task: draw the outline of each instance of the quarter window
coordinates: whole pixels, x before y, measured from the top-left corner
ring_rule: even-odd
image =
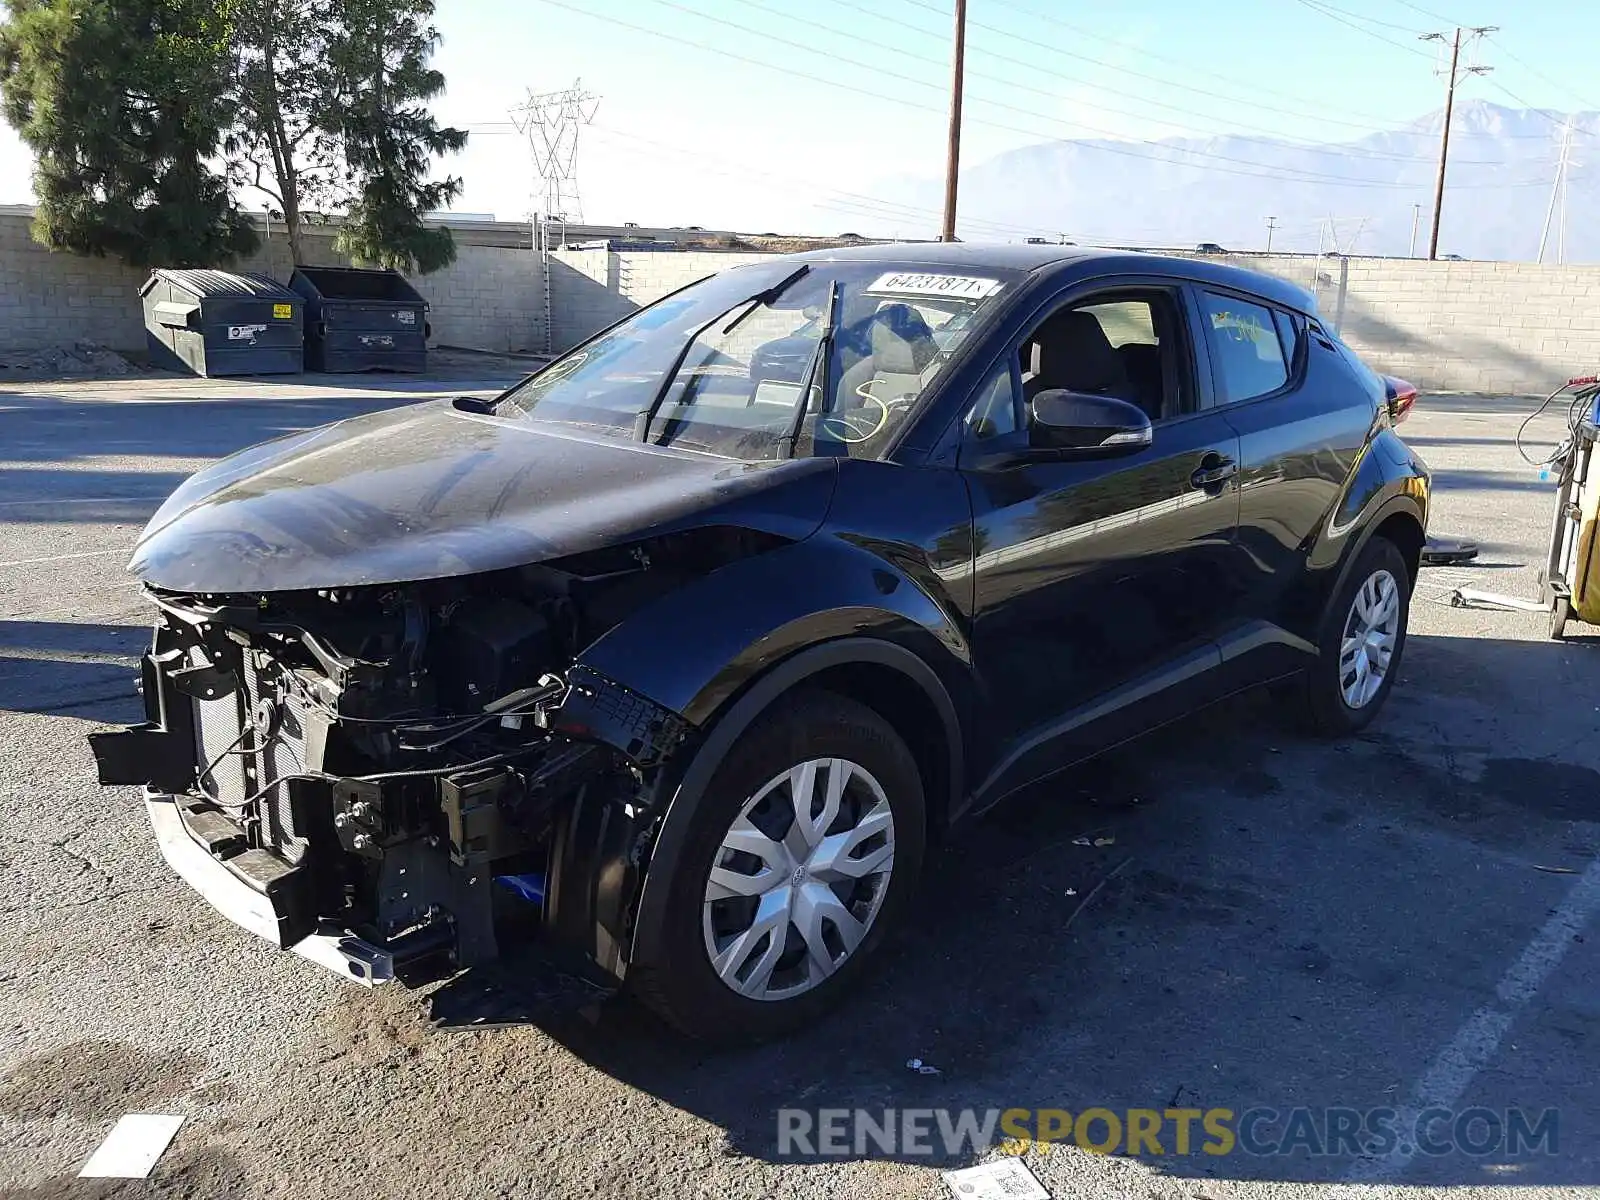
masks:
[[[1201,301],[1206,320],[1206,336],[1222,377],[1225,402],[1245,401],[1279,390],[1288,382],[1289,372],[1272,309],[1218,293],[1202,292]]]
[[[988,441],[995,438],[1016,433],[1024,427],[1018,415],[1018,402],[1009,360],[1002,360],[990,379],[979,391],[979,399],[966,418],[969,437],[979,441]]]

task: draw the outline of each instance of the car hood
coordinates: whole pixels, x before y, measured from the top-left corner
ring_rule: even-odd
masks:
[[[129,570],[143,582],[174,591],[219,593],[283,591],[411,581],[483,572],[554,559],[670,530],[707,525],[738,525],[797,539],[816,531],[826,514],[836,472],[831,459],[747,463],[465,413],[442,401],[380,412],[267,442],[220,461],[189,478],[154,515],[137,544]]]

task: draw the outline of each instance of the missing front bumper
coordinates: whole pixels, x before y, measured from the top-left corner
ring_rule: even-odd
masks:
[[[279,948],[288,949],[355,982],[371,987],[395,978],[395,955],[346,931],[320,929],[305,933],[303,877],[298,869],[245,871],[215,857],[190,834],[177,797],[148,790],[145,796],[146,812],[163,857],[170,867],[228,920]]]

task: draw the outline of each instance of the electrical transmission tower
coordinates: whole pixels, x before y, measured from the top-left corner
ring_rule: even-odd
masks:
[[[1569,115],[1563,128],[1558,166],[1540,238],[1537,257],[1539,264],[1544,262],[1552,221],[1558,202],[1561,210],[1561,222],[1558,232],[1556,263],[1560,264],[1564,262],[1568,182],[1571,166],[1575,165],[1572,159],[1572,151],[1574,127],[1573,120]]]
[[[571,88],[555,92],[537,93],[529,89],[525,102],[509,110],[513,124],[527,139],[536,184],[531,215],[535,249],[549,250],[549,224],[560,223],[565,236],[565,225],[583,220],[577,176],[577,155],[580,129],[592,121],[601,98],[584,90],[579,80]]]

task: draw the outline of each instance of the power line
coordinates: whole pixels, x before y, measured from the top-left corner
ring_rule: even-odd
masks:
[[[1415,38],[1420,31],[1415,25],[1404,25],[1346,9],[1327,2],[1327,0],[1315,0],[1315,7],[1333,13],[1337,13],[1357,21],[1367,24],[1395,30]],[[1415,49],[1408,46],[1400,47],[1409,50]]]
[[[1051,56],[1086,62],[1107,70],[1181,91],[1222,100],[1231,104],[1248,103],[1259,106],[1259,99],[1251,100],[1185,84],[1176,83],[1169,77],[1136,70],[1072,51],[1050,47]],[[1343,125],[1369,132],[1381,131],[1381,127],[1356,122],[1342,121],[1323,112],[1316,113],[1279,108],[1286,115],[1303,117],[1327,124]],[[971,26],[1023,44],[1038,49],[1038,39],[1026,37],[996,26],[973,20]],[[941,7],[926,0],[901,0],[911,6],[943,14]],[[1034,13],[1039,19],[1069,29],[1077,28],[1041,13]],[[1032,63],[1033,69],[1041,69]]]
[[[560,0],[542,0],[546,4],[621,28],[626,28],[645,35],[658,42],[669,41],[724,58],[778,71],[790,76],[807,79],[836,90],[843,90],[919,110],[940,113],[939,109],[898,96],[878,92],[852,84],[822,77],[739,52],[711,46],[706,43],[614,17],[605,16]],[[1122,148],[1086,143],[1087,149],[1145,159],[1193,170],[1294,182],[1304,181],[1264,172],[1242,171],[1150,155]],[[1393,190],[1411,190],[1408,185],[1344,180],[1336,177],[1332,181],[1346,187],[1380,187]],[[1039,131],[973,117],[978,123],[1025,134],[1031,137],[1055,137]],[[1544,186],[1546,181],[1542,179],[1529,184],[1499,183],[1488,185],[1495,187]]]
[[[1140,78],[1161,82],[1179,90],[1191,91],[1237,104],[1260,105],[1262,96],[1279,96],[1301,101],[1306,98],[1259,86],[1252,81],[1240,81],[1219,73],[1201,68],[1188,59],[1163,54],[1127,42],[1105,37],[1081,26],[1064,21],[1050,14],[1025,7],[1012,0],[990,0],[995,6],[1008,9],[1085,37],[1114,46],[1137,49],[1143,57],[1181,67],[1190,73],[1203,75],[1245,89],[1247,96],[1230,96],[1193,88],[1154,76],[1140,74]],[[1281,109],[1285,114],[1312,118],[1323,124],[1334,124],[1369,132],[1394,133],[1389,117],[1351,109],[1342,110],[1345,115],[1366,118],[1369,123],[1360,123],[1339,119],[1323,109],[1315,113],[1285,109]],[[935,12],[943,12],[938,6],[925,0],[902,0],[903,3]],[[831,0],[869,15],[879,15],[846,0]],[[996,31],[992,26],[978,26],[1030,44],[1034,42],[1005,31]],[[1124,69],[1092,58],[1087,60],[1117,71]],[[1425,15],[1430,15],[1428,11],[1408,2],[1406,6]],[[1432,19],[1440,20],[1451,26],[1462,23],[1433,15]],[[1526,140],[1532,135],[1509,135],[1518,140]],[[1469,136],[1492,137],[1496,135],[1475,132]],[[929,31],[917,29],[925,34]],[[1324,3],[1323,7],[1333,7]]]
[[[752,176],[770,179],[783,184],[787,192],[798,186],[814,190],[819,194],[844,198],[839,202],[819,206],[904,221],[919,219],[937,219],[941,214],[940,209],[914,205],[862,193],[818,187],[816,180],[754,168],[745,160],[736,161],[682,148],[596,123],[592,128],[601,141],[619,137],[661,154],[724,166],[712,168],[715,173],[732,178],[747,179]],[[1026,225],[985,218],[966,217],[965,224],[988,227],[979,231],[995,235],[1034,236],[1054,231],[1054,226]],[[509,122],[468,122],[466,128],[488,135],[509,135],[515,133]],[[1093,240],[1099,235],[1077,234],[1082,239]],[[1159,227],[1147,227],[1141,231],[1150,232]]]
[[[1240,97],[1221,97],[1233,103],[1260,104],[1262,96],[1274,96],[1307,103],[1316,103],[1306,97],[1262,86],[1251,80],[1242,80],[1200,67],[1190,59],[1162,54],[1131,42],[1110,38],[1074,24],[1062,20],[1048,13],[1025,7],[1011,0],[991,0],[998,7],[1005,8],[1111,46],[1137,50],[1143,57],[1181,67],[1190,73],[1204,76],[1241,88],[1247,95]],[[1334,119],[1324,110],[1317,119],[1372,131],[1387,131],[1388,117],[1353,109],[1343,109],[1344,115],[1364,118],[1374,124],[1359,124]],[[1185,85],[1170,84],[1181,89]]]
[[[1558,83],[1536,69],[1530,64],[1510,50],[1500,38],[1491,38],[1497,49],[1505,56],[1521,66],[1533,78],[1564,91],[1589,111],[1595,111],[1600,108],[1589,100],[1580,96],[1568,84]]]
[[[1498,80],[1488,80],[1489,84],[1522,106],[1525,110],[1538,116],[1560,130],[1565,128],[1568,114],[1562,114],[1558,117],[1549,112],[1532,105],[1517,94],[1513,92]],[[1592,131],[1580,128],[1580,132],[1591,133]]]
[[[1552,124],[1566,128],[1566,120],[1557,120],[1542,109],[1538,109],[1498,80],[1490,80],[1491,85],[1509,96],[1531,112],[1535,112]],[[1524,70],[1542,83],[1554,86],[1554,82],[1534,69],[1523,59],[1518,58],[1506,48],[1506,44],[1497,38],[1493,38],[1494,47]],[[1562,88],[1565,92],[1593,113],[1596,107],[1570,88]],[[1588,134],[1594,137],[1594,130],[1588,130],[1579,124],[1576,129],[1580,133]],[[1567,114],[1562,114],[1564,119]]]
[[[1442,22],[1448,26],[1464,25],[1465,23],[1456,19],[1442,15],[1434,11],[1425,8],[1409,0],[1397,0],[1401,5],[1431,19]]]
[[[593,128],[603,137],[621,138],[661,152],[702,162],[727,165],[728,169],[714,172],[736,178],[743,178],[753,175],[775,180],[789,187],[797,184],[810,187],[823,194],[845,198],[845,202],[866,214],[905,221],[940,217],[940,210],[902,203],[862,193],[817,187],[815,179],[806,179],[753,168],[746,162],[735,162],[701,152],[687,150],[597,124]],[[1042,232],[1041,228],[985,219],[971,218],[966,223],[989,227],[992,232],[1015,236],[1036,235]]]
[[[1341,15],[1344,10],[1337,10],[1330,6],[1317,3],[1313,0],[1296,0],[1303,6],[1348,27],[1364,34],[1376,40],[1409,53],[1429,57],[1426,53],[1411,46],[1400,43],[1385,35],[1377,32]]]
[[[1058,124],[1068,124],[1129,144],[1141,144],[1192,156],[1264,169],[1251,171],[1231,170],[1232,174],[1283,181],[1326,183],[1358,187],[1405,188],[1413,186],[1390,181],[1357,179],[1294,168],[1273,169],[1257,160],[1175,146],[1146,138],[1130,137],[1080,122],[1066,122],[1044,113],[988,98],[973,98],[991,106]],[[749,35],[866,70],[875,76],[896,79],[921,87],[943,90],[938,84],[867,62],[709,14],[671,0],[649,0],[655,4]],[[1084,142],[1087,149],[1185,166],[1199,166],[1168,157],[1146,154],[1123,147]],[[913,101],[831,81],[819,80],[835,86],[929,111],[943,111]],[[1053,137],[1057,135],[975,117],[975,122],[1036,137]],[[600,19],[678,41],[688,40],[638,26],[613,17],[584,13]],[[774,65],[700,43],[690,42],[699,48],[767,66]],[[557,0],[541,1],[576,12],[584,11]],[[783,69],[792,74],[803,74],[788,66]],[[1223,172],[1225,168],[1208,168]]]
[[[1343,145],[1298,140],[1259,126],[1241,124],[1231,117],[1214,119],[1227,121],[1228,128],[1221,130],[1202,129],[1163,118],[1156,118],[1103,104],[1097,99],[1094,107],[1103,112],[1145,120],[1154,120],[1178,130],[1207,137],[1228,136],[1235,140],[1275,146],[1300,146],[1361,161],[1432,162],[1430,157],[1400,154]],[[744,6],[775,15],[815,30],[853,39],[857,34],[781,9],[773,8],[759,0],[734,0]],[[986,80],[1056,101],[1062,98],[1059,92],[1041,88],[1011,77],[967,69],[968,78]],[[1105,94],[1126,97],[1144,105],[1181,113],[1191,117],[1213,117],[1210,113],[1196,111],[1193,107],[1172,104],[1107,88],[1097,89]],[[984,51],[987,57],[1065,81],[1067,77],[1033,62],[991,50]],[[883,45],[878,48],[914,61],[944,66],[943,60],[891,45]],[[897,23],[897,27],[945,43],[945,36],[919,26]],[[841,7],[870,16],[880,15],[849,0],[830,0]],[[1254,130],[1268,137],[1251,137],[1234,130]],[[1487,160],[1472,160],[1482,165],[1501,165]]]

